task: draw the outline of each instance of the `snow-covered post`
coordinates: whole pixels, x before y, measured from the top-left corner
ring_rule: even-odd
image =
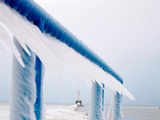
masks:
[[[108,115],[110,116],[108,116],[109,120],[121,120],[121,113],[120,109],[121,99],[122,95],[121,95],[117,92],[115,91],[113,94],[112,106],[111,110]]]
[[[37,66],[38,65],[36,56],[30,49],[30,55],[28,55],[26,51],[22,48],[20,44],[15,40],[14,42],[18,51],[20,54],[22,59],[25,66],[22,66],[17,60],[15,56],[13,58],[13,74],[12,87],[11,112],[10,119],[13,120],[40,120],[42,119],[37,119],[41,117],[41,113],[40,111],[42,110],[41,105],[41,98],[38,90],[41,89],[41,84],[38,83],[38,81],[41,81],[41,77],[42,78],[40,73],[41,71],[41,67],[39,70]],[[39,108],[38,112],[37,113],[37,108]],[[40,113],[40,114],[36,114],[39,113]],[[37,102],[37,106],[36,104]]]
[[[105,87],[103,83],[102,86],[103,87],[102,90],[102,116],[103,120],[105,120],[105,109],[104,106],[105,108],[104,103],[104,89]]]
[[[121,94],[120,94],[117,92],[115,92],[114,95],[114,106],[113,104],[114,111],[113,115],[114,119],[112,120],[120,120],[121,118],[120,103],[121,105]]]
[[[92,84],[91,92],[91,96],[90,111],[89,120],[104,120],[104,85],[102,84],[100,85],[97,81],[93,81]]]

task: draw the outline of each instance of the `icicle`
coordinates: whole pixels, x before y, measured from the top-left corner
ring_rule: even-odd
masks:
[[[2,38],[0,40],[0,45],[8,52],[12,52],[15,57],[19,63],[20,63],[22,67],[26,67],[25,66],[21,57],[21,55],[18,51],[14,43],[14,42],[16,39],[15,35],[14,37],[12,33],[9,29],[8,29],[6,25],[1,22],[0,23],[0,31]],[[26,46],[25,45],[25,44],[19,41],[20,44],[27,53],[29,56],[30,54],[30,53]],[[3,37],[5,37],[5,41],[4,39]]]
[[[93,81],[92,83],[91,96],[90,111],[89,120],[104,120],[104,90],[101,86],[105,87],[103,86],[105,85],[100,85],[96,82],[98,81]]]

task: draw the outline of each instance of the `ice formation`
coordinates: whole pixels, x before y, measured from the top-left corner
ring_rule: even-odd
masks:
[[[108,112],[107,119],[108,120],[121,120],[122,116],[121,115],[121,110],[120,106],[121,102],[121,98],[122,96],[117,92],[113,92],[113,94],[111,106]]]
[[[0,0],[0,35],[1,39],[0,41],[2,46],[9,51],[14,54],[13,69],[13,85],[11,111],[11,120],[20,120],[24,119],[31,120],[43,120],[43,66],[46,67],[49,65],[52,65],[54,69],[61,71],[65,65],[66,68],[67,66],[71,67],[76,68],[75,71],[81,73],[78,75],[85,75],[90,80],[97,80],[93,82],[92,91],[91,112],[90,116],[91,120],[103,120],[104,118],[103,114],[104,110],[104,84],[107,88],[107,86],[117,93],[115,96],[115,106],[113,107],[115,111],[114,120],[118,120],[120,104],[119,100],[120,94],[128,96],[131,99],[135,99],[132,95],[123,85],[123,80],[108,66],[102,60],[86,47],[75,37],[69,32],[65,29],[55,20],[50,16],[33,1],[31,0]],[[82,72],[76,71],[76,70],[80,70]],[[4,41],[7,40],[8,42]]]
[[[90,111],[89,120],[102,120],[106,119],[104,117],[104,88],[103,84],[101,85],[96,81],[92,81],[91,96]]]
[[[16,40],[15,43],[15,44],[18,50],[21,54],[21,56],[25,65],[25,67],[22,67],[14,56],[13,60],[13,77],[12,90],[11,107],[11,112],[10,119],[13,120],[21,120],[25,119],[32,120],[36,120],[35,117],[34,106],[36,99],[36,84],[35,79],[36,75],[35,64],[35,58],[36,60],[34,53],[31,52],[31,56],[28,55]]]
[[[76,49],[80,50],[82,53],[82,50],[84,55],[86,51],[86,56],[80,54],[72,48],[62,42],[57,38],[43,33],[34,25],[30,23],[14,11],[2,3],[0,1],[0,10],[1,8],[0,15],[0,19],[1,23],[5,24],[7,27],[12,33],[19,41],[19,43],[22,43],[30,47],[30,48],[41,60],[45,66],[50,65],[51,65],[55,68],[60,71],[63,67],[64,66],[69,65],[71,68],[73,65],[74,69],[75,67],[79,68],[80,71],[81,69],[81,74],[84,75],[89,76],[88,78],[91,80],[95,79],[100,82],[103,83],[110,88],[115,91],[117,91],[121,94],[128,96],[130,99],[134,99],[134,98],[130,92],[121,84],[121,78],[117,75],[107,66],[103,62],[101,63],[101,60],[93,54],[86,48],[82,46],[79,42],[77,43],[76,44],[76,40],[73,40],[71,44],[75,44]],[[8,18],[12,18],[12,24],[8,19]],[[102,64],[101,67],[97,66],[99,64]],[[64,32],[66,33],[64,34],[70,34],[68,33]],[[63,32],[65,31],[64,29]],[[70,39],[72,38],[67,38]],[[90,59],[92,60],[87,60]]]

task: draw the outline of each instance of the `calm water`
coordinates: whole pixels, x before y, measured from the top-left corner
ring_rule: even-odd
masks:
[[[79,111],[74,111],[73,109],[75,108],[71,105],[47,105],[46,108],[46,115],[45,115],[47,120],[83,120],[88,119],[85,117],[88,111],[88,106],[85,107]],[[160,108],[158,107],[123,107],[122,110],[123,120],[160,120]],[[2,105],[1,103],[0,108],[0,120],[9,120],[9,106],[4,104]],[[106,111],[108,107],[106,105]],[[107,111],[106,112],[107,114]]]

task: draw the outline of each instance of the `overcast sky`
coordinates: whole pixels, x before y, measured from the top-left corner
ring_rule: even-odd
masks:
[[[133,94],[136,98],[136,101],[131,101],[124,96],[123,103],[128,105],[160,105],[160,97],[159,93],[160,89],[160,24],[159,6],[160,2],[159,0],[136,0],[132,1],[124,0],[67,0],[69,1],[61,0],[35,0],[44,8],[55,18],[70,31],[80,39],[84,43],[91,49],[104,59],[115,71],[122,76],[127,87]],[[76,96],[76,92],[79,88],[81,90],[81,94],[82,100],[87,104],[89,100],[89,88],[90,84],[87,80],[83,80],[79,79],[78,72],[73,74],[74,70],[65,68],[64,73],[54,73],[52,68],[47,68],[45,76],[45,101],[49,103],[74,103]],[[0,65],[1,66],[0,73],[0,101],[8,101],[11,82],[11,69],[12,58],[0,51],[0,56],[1,60]],[[107,103],[110,103],[109,99],[111,96],[111,91],[107,89],[105,95]]]

